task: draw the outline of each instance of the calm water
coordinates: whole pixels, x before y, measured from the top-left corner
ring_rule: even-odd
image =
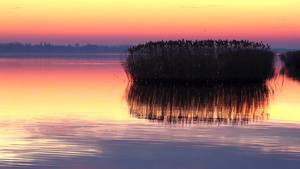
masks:
[[[300,165],[300,82],[281,75],[265,84],[247,85],[205,86],[142,86],[127,83],[127,78],[120,64],[120,56],[114,55],[53,57],[49,58],[34,56],[19,55],[17,56],[7,56],[0,58],[0,146],[0,168],[22,168],[77,169],[86,168],[90,169],[99,168],[142,168],[231,169],[287,168],[292,169],[298,169]]]

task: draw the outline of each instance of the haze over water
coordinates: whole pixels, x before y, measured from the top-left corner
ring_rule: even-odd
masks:
[[[247,88],[248,92],[236,87],[230,88],[231,93],[224,93],[206,86],[191,88],[180,87],[171,89],[167,87],[156,88],[157,91],[174,92],[202,92],[202,95],[191,94],[185,97],[181,95],[170,97],[163,94],[159,95],[150,88],[140,87],[132,88],[120,63],[120,55],[112,55],[84,56],[69,58],[62,56],[54,58],[33,57],[29,56],[20,58],[9,57],[0,57],[0,90],[1,96],[0,113],[0,168],[59,168],[63,169],[72,168],[203,168],[207,169],[228,168],[283,168],[296,169],[300,164],[300,115],[299,100],[300,82],[282,75],[268,81],[266,88],[259,87]],[[216,99],[230,96],[241,96],[242,109],[238,109],[234,103],[229,105]],[[170,107],[174,116],[179,117],[176,112],[184,112],[187,117],[202,117],[200,118],[175,118],[168,120],[171,115],[166,113],[162,121],[161,110],[170,111]],[[165,99],[166,107],[146,99]],[[240,121],[233,121],[233,115],[238,118],[240,114],[233,114],[237,109],[247,114],[242,114]],[[209,114],[221,110],[222,120]],[[194,108],[187,99],[191,98],[201,107]],[[208,99],[203,102],[196,99],[203,96]],[[171,107],[167,100],[175,98]],[[177,104],[178,96],[181,100]]]

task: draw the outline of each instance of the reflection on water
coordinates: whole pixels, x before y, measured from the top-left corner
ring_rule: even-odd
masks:
[[[0,167],[4,164],[14,165],[18,166],[27,165],[31,165],[37,162],[43,161],[48,158],[70,158],[80,156],[84,157],[93,156],[101,156],[101,149],[92,145],[87,144],[84,142],[80,141],[80,137],[76,140],[71,141],[63,137],[60,138],[41,133],[42,129],[42,125],[33,127],[31,125],[21,124],[17,125],[13,124],[4,124],[0,124],[0,145],[1,143],[0,152]],[[32,131],[35,129],[40,129],[37,131]],[[60,124],[54,124],[56,125],[51,127],[56,126]],[[59,136],[59,133],[55,134]],[[60,132],[62,131],[55,131]]]
[[[127,88],[125,94],[129,107],[130,114],[135,117],[172,123],[190,123],[201,122],[217,124],[224,123],[230,123],[234,124],[241,123],[247,123],[250,121],[256,121],[263,120],[268,118],[268,113],[265,111],[269,101],[270,91],[267,85],[263,83],[256,83],[254,84],[215,84],[193,85],[148,85],[130,84]]]
[[[195,86],[143,86],[135,85],[127,86],[126,75],[118,59],[76,58],[23,58],[0,58],[0,65],[0,168],[46,168],[50,169],[89,168],[205,168],[213,169],[226,168],[234,169],[285,168],[297,169],[300,164],[300,115],[299,100],[300,84],[289,78],[283,78],[285,83],[280,82],[280,88],[270,89],[268,85],[262,84],[251,85]],[[227,124],[233,124],[252,124],[250,125],[205,125],[209,124]],[[143,119],[164,120],[164,124]]]

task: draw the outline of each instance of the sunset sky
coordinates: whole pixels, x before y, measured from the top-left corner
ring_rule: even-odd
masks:
[[[0,43],[7,42],[24,42],[37,43],[45,41],[57,44],[92,43],[104,45],[135,44],[151,40],[188,39],[247,39],[269,43],[273,47],[296,48],[300,48],[300,11],[300,0],[262,0],[258,1],[246,0],[160,0],[1,0],[0,5]]]

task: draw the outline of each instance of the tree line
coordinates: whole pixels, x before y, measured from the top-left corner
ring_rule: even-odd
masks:
[[[71,45],[55,45],[50,43],[44,42],[42,42],[39,44],[23,43],[15,42],[13,43],[0,43],[0,53],[120,53],[125,51],[131,46],[127,45],[111,46],[99,45],[91,44],[81,45],[77,44]]]

